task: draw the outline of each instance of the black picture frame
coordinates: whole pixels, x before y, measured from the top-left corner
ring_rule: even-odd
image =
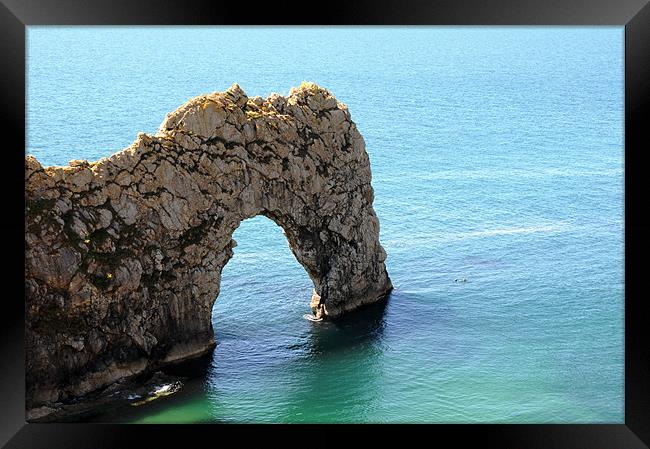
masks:
[[[97,0],[3,0],[0,10],[0,45],[2,57],[2,75],[1,79],[4,147],[2,177],[2,209],[0,227],[7,253],[4,258],[0,339],[0,443],[9,448],[113,448],[136,447],[163,447],[236,437],[240,443],[252,438],[265,438],[279,429],[292,431],[298,429],[324,443],[333,437],[339,442],[341,431],[361,430],[378,440],[388,432],[407,437],[415,430],[430,443],[453,441],[454,447],[471,442],[475,445],[504,448],[647,448],[650,443],[650,343],[646,329],[643,303],[649,296],[643,283],[650,221],[645,215],[646,206],[643,155],[648,146],[643,138],[650,126],[650,5],[647,0],[550,0],[542,3],[532,0],[452,1],[418,2],[414,0],[323,2],[311,7],[303,2],[283,1],[248,6],[242,3],[190,0],[166,5],[159,1]],[[258,426],[254,433],[236,426],[214,428],[210,425],[139,426],[120,424],[25,424],[24,399],[24,255],[24,198],[19,188],[24,185],[25,103],[25,26],[50,25],[77,25],[262,24],[437,25],[617,25],[625,28],[625,424],[561,425],[499,425],[353,426],[330,426],[324,429],[313,426]]]

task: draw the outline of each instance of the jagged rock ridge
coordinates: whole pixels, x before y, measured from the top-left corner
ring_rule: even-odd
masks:
[[[141,133],[129,148],[95,162],[71,161],[68,167],[43,167],[34,157],[26,156],[26,300],[27,404],[29,408],[85,394],[120,379],[172,362],[202,354],[214,347],[211,311],[219,292],[221,271],[233,254],[232,234],[242,220],[263,214],[284,228],[291,250],[315,284],[311,304],[315,315],[333,318],[360,305],[381,299],[392,287],[384,263],[386,255],[379,242],[379,222],[374,211],[370,165],[364,142],[346,107],[325,90],[311,83],[305,83],[285,97],[273,93],[268,99],[250,98],[235,84],[224,93],[213,93],[192,99],[167,116],[154,136]],[[265,304],[250,304],[263,310]]]

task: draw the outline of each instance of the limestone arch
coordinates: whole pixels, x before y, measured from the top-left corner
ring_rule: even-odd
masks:
[[[262,214],[283,228],[293,254],[315,284],[310,305],[316,316],[330,318],[384,297],[392,288],[384,263],[386,255],[379,242],[379,222],[373,208],[370,165],[363,140],[346,107],[325,90],[309,82],[291,91],[287,98],[274,94],[267,99],[249,97],[235,84],[224,93],[213,93],[192,99],[167,116],[155,135],[140,134],[129,148],[96,162],[72,161],[65,167],[42,167],[34,157],[26,157],[26,207],[27,395],[29,407],[83,394],[124,377],[203,353],[214,346],[211,311],[220,290],[221,271],[233,254],[233,232],[243,220]]]

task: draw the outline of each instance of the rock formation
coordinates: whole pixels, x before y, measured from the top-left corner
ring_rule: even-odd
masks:
[[[379,222],[374,211],[370,166],[363,139],[352,121],[348,109],[325,90],[311,83],[305,83],[285,97],[273,93],[268,99],[250,98],[235,84],[225,92],[195,97],[167,116],[155,135],[140,134],[130,147],[93,163],[77,159],[66,166],[43,167],[34,157],[26,156],[26,297],[27,407],[31,408],[83,395],[120,379],[207,352],[214,347],[211,311],[220,288],[221,271],[233,254],[232,234],[242,220],[262,214],[284,228],[291,250],[315,284],[310,306],[316,315],[331,318],[385,296],[392,289],[384,263],[386,255],[379,242]],[[250,305],[264,310],[264,304]]]

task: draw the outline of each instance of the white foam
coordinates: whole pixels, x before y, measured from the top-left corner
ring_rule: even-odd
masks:
[[[425,233],[421,232],[410,236],[406,239],[386,239],[385,244],[389,246],[402,247],[412,247],[423,246],[438,243],[446,243],[452,241],[456,241],[475,238],[485,238],[503,235],[546,233],[550,233],[565,232],[569,230],[575,229],[575,227],[565,222],[557,222],[559,223],[543,224],[528,226],[512,226],[462,232],[432,233]]]
[[[546,232],[554,232],[566,230],[568,229],[568,225],[564,224],[549,224],[551,225],[546,225],[522,227],[513,227],[501,228],[477,231],[473,231],[465,233],[460,233],[456,235],[461,238],[486,237],[499,235],[522,234]]]

